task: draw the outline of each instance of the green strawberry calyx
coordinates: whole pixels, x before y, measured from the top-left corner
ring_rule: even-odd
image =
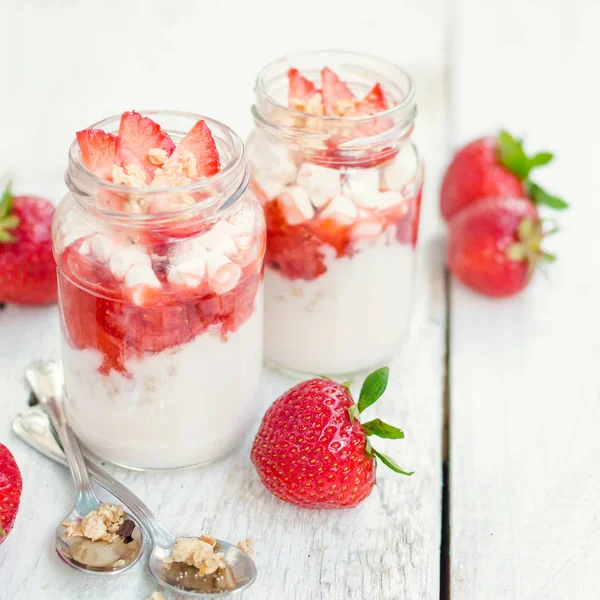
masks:
[[[389,367],[383,367],[369,374],[365,380],[361,389],[358,402],[350,406],[348,411],[351,422],[356,419],[360,422],[360,415],[367,408],[375,403],[383,394],[387,387],[389,376]],[[367,437],[374,436],[387,439],[404,439],[403,431],[378,419],[374,419],[361,425]],[[379,458],[381,462],[397,473],[409,476],[415,472],[408,472],[400,467],[394,460],[373,448],[368,438],[365,453],[371,458]]]
[[[537,184],[530,180],[530,174],[533,169],[546,165],[552,161],[554,157],[552,153],[545,151],[528,156],[523,149],[523,140],[515,138],[505,130],[499,133],[497,140],[498,161],[523,182],[526,193],[536,205],[544,205],[557,210],[562,210],[568,208],[568,203],[561,198],[550,194]]]
[[[6,531],[0,526],[0,536],[2,537],[6,537],[7,535]]]
[[[12,214],[13,204],[13,196],[11,190],[11,185],[9,182],[0,199],[0,243],[13,243],[18,241],[11,231],[17,228],[20,222],[18,216]]]
[[[540,261],[551,262],[556,261],[556,256],[544,251],[541,247],[542,240],[547,236],[557,232],[558,228],[555,226],[548,231],[544,232],[542,220],[524,217],[519,224],[517,231],[517,237],[518,241],[510,245],[507,249],[506,254],[509,259],[516,262],[527,262],[529,274],[533,273]]]

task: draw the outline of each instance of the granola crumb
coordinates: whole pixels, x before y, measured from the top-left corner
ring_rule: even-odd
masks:
[[[254,541],[250,537],[246,539],[238,542],[237,544],[237,548],[248,555],[253,560],[255,555],[254,548]]]
[[[129,164],[124,167],[113,165],[112,170],[112,179],[113,183],[125,185],[129,187],[140,188],[147,188],[145,172],[134,164]]]
[[[156,169],[153,180],[150,185],[151,188],[164,187],[179,187],[190,183],[198,177],[196,159],[194,155],[186,149],[178,155],[177,159],[167,158],[160,168]]]
[[[204,535],[200,538],[178,538],[173,548],[172,555],[164,560],[163,564],[166,568],[170,568],[173,563],[182,563],[187,565],[196,567],[199,574],[204,575],[212,574],[218,570],[226,568],[226,564],[224,560],[224,554],[219,552],[215,552],[216,539],[209,536]]]
[[[208,544],[213,548],[214,548],[217,542],[215,538],[210,536],[204,535],[200,536],[200,540],[205,542]]]
[[[145,600],[166,600],[162,594],[156,591],[149,597]]]
[[[334,110],[337,116],[356,116],[356,101],[352,99],[340,99],[335,103]]]
[[[166,150],[159,148],[151,148],[148,153],[148,160],[153,164],[157,166],[162,166],[166,162],[168,157]]]
[[[84,517],[81,522],[71,521],[64,521],[65,534],[66,538],[81,537],[94,541],[103,541],[112,542],[119,538],[118,531],[125,521],[125,515],[122,506],[108,503],[104,503]]]
[[[290,104],[293,109],[314,116],[324,116],[324,110],[323,101],[321,93],[315,93],[307,102],[297,99],[291,99]]]

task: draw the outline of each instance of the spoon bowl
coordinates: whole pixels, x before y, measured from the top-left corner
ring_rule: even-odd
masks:
[[[56,551],[59,557],[67,564],[76,570],[87,573],[91,572],[103,574],[120,574],[132,568],[139,560],[143,553],[143,529],[136,524],[132,537],[132,541],[126,544],[123,540],[119,539],[112,542],[96,541],[96,542],[80,537],[70,539],[65,536],[65,526],[61,522],[56,531]],[[79,522],[87,515],[78,513],[76,507],[64,520]],[[127,512],[124,517],[136,523],[134,519]]]
[[[175,539],[172,544],[168,547],[154,546],[149,562],[149,567],[152,574],[161,584],[184,596],[193,597],[210,597],[239,594],[249,587],[256,579],[257,575],[256,566],[251,558],[235,546],[218,539],[215,550],[224,554],[226,567],[208,575],[199,575],[196,568],[179,563],[172,563],[169,567],[165,567],[164,560],[171,556],[172,549]]]

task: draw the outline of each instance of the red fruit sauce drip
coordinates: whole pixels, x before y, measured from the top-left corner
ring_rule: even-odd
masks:
[[[351,257],[355,252],[355,243],[351,236],[352,225],[340,224],[332,219],[314,219],[298,225],[291,225],[287,223],[279,200],[275,199],[266,202],[263,206],[265,212],[267,227],[267,242],[266,263],[268,267],[279,272],[282,276],[292,280],[300,279],[309,280],[315,279],[327,271],[324,255],[322,251],[323,246],[327,245],[335,250],[336,257]],[[385,226],[396,225],[396,239],[403,244],[411,244],[414,248],[417,242],[421,200],[421,189],[414,199],[408,200],[409,210],[403,205],[378,214],[385,219]]]
[[[105,357],[99,371],[106,375],[112,370],[128,376],[125,364],[130,358],[142,358],[191,341],[211,328],[217,328],[222,340],[226,341],[229,334],[238,330],[253,314],[255,297],[262,278],[262,267],[260,258],[246,267],[237,286],[226,294],[218,295],[206,288],[183,290],[170,284],[166,278],[166,266],[154,265],[155,272],[163,287],[151,300],[148,306],[136,306],[124,293],[124,287],[106,267],[80,255],[76,244],[65,250],[59,260],[59,286],[62,309],[63,327],[71,345],[78,349],[92,349],[100,352]]]

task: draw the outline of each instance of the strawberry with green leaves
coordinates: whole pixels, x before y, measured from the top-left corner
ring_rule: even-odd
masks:
[[[20,501],[22,490],[22,479],[20,471],[16,462],[13,456],[6,446],[0,443],[0,544],[2,544],[12,529],[15,521]]]
[[[55,302],[57,298],[57,290],[56,267],[52,251],[51,226],[55,208],[52,203],[42,198],[27,196],[13,196],[9,184],[0,198],[0,302],[24,304],[43,304]]]
[[[389,369],[385,367],[371,373],[364,381],[357,404],[353,399],[347,384],[340,384],[327,378],[315,378],[296,385],[276,400],[266,412],[252,446],[251,458],[264,485],[278,498],[304,508],[347,508],[356,506],[370,494],[375,484],[376,458],[398,474],[413,475],[400,467],[389,457],[374,449],[369,439],[373,436],[390,439],[404,439],[404,432],[377,419],[361,423],[360,417],[364,410],[375,403],[384,393],[388,384]]]
[[[567,203],[562,199],[547,192],[531,180],[530,176],[533,169],[546,165],[552,161],[554,155],[549,152],[540,152],[528,157],[523,148],[522,140],[516,139],[506,131],[502,131],[497,137],[487,137],[478,139],[468,144],[456,153],[444,176],[441,192],[441,213],[447,221],[475,202],[491,196],[508,196],[529,198],[536,206],[544,205],[557,210],[567,208]]]
[[[494,297],[504,297],[513,295],[525,288],[540,263],[554,261],[555,257],[541,249],[543,237],[557,230],[544,232],[536,207],[527,198],[491,197],[471,205],[454,217],[449,224],[449,236],[447,252],[447,263],[453,274],[467,286],[484,295]]]

